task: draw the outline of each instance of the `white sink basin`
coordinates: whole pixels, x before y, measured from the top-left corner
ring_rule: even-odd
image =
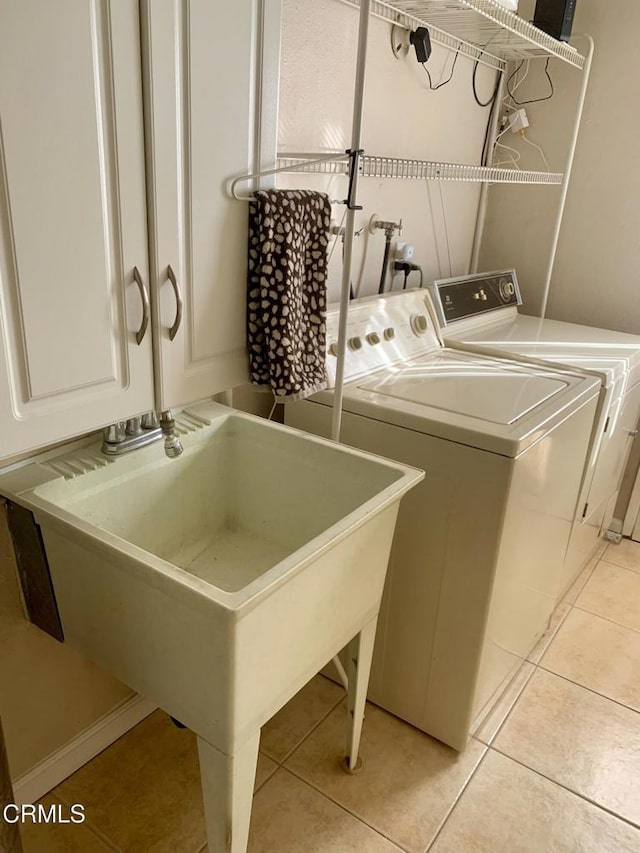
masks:
[[[33,511],[41,527],[66,641],[193,729],[201,740],[201,762],[208,762],[214,779],[252,775],[260,727],[336,653],[364,629],[372,641],[399,501],[403,493],[422,479],[422,472],[212,404],[190,408],[190,420],[202,427],[183,438],[184,454],[176,460],[167,459],[158,445],[135,451],[99,468],[66,479],[56,472],[80,470],[91,453],[84,449],[59,460],[33,464],[0,478],[0,492]],[[368,664],[363,657],[358,678],[368,680]],[[226,791],[223,823],[233,795]],[[242,850],[244,841],[221,849]],[[208,813],[210,849],[214,840]]]

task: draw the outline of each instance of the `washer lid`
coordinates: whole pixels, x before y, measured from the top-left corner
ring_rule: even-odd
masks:
[[[593,377],[444,348],[386,368],[345,385],[343,405],[346,412],[512,458],[523,452],[598,393],[600,381]],[[326,391],[314,396],[315,401],[328,405],[332,404],[333,392]]]
[[[449,345],[463,344],[498,355],[517,358],[530,358],[600,374],[604,384],[611,385],[627,376],[629,386],[640,380],[640,336],[563,322],[517,314],[496,322],[496,317],[485,316],[481,322],[476,319],[453,324],[442,332]]]
[[[420,364],[399,366],[396,371],[358,385],[360,389],[392,398],[499,425],[512,425],[541,405],[568,388],[569,384],[560,377],[552,377],[513,371],[513,367],[499,362],[453,359],[444,354]]]

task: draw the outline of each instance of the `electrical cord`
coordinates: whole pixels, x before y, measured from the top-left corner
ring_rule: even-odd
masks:
[[[420,63],[428,78],[429,84],[429,89],[432,91],[436,91],[449,83],[453,78],[459,55],[459,48],[455,51],[455,55],[448,78],[446,80],[442,80],[434,87],[430,73],[425,63]],[[442,73],[441,77],[445,75]],[[443,66],[443,72],[444,70],[444,64]]]
[[[452,270],[451,251],[448,226],[442,186],[442,181],[437,181],[440,197],[442,214],[445,236],[447,251],[449,270],[449,276],[453,276]]]
[[[328,256],[327,267],[331,261],[333,255],[336,247],[341,236],[340,232],[344,224],[346,218],[347,210],[346,206],[341,220],[336,231],[331,249]]]
[[[431,184],[428,180],[424,180],[424,185],[426,189],[428,199],[430,216],[431,220],[434,245],[440,278],[443,278],[443,268],[439,245],[438,236],[435,225],[435,215],[431,191]]]
[[[547,171],[551,172],[550,167],[544,151],[541,146],[529,139],[523,130],[521,130],[520,135],[524,141],[532,147],[538,150],[541,156],[547,170]]]
[[[421,266],[408,261],[395,261],[393,265],[393,270],[394,274],[401,271],[404,273],[402,290],[406,290],[409,276],[412,272],[416,271],[420,273],[420,288],[423,288],[424,278],[423,270]]]
[[[500,76],[497,74],[496,82],[493,93],[487,101],[481,101],[477,92],[477,86],[476,79],[480,60],[479,58],[475,60],[472,76],[472,87],[474,98],[478,106],[484,108],[494,104],[498,92]]]
[[[546,96],[520,101],[515,97],[514,93],[520,83],[518,83],[512,90],[510,86],[511,82],[517,75],[526,60],[522,60],[508,79],[506,85],[508,96],[518,106],[542,102],[551,99],[555,93],[553,81],[549,72],[550,57],[548,57],[545,64],[544,71],[550,86],[550,92]]]
[[[503,165],[512,164],[516,169],[520,169],[518,163],[521,158],[521,154],[518,150],[496,140],[496,148],[501,148],[510,153],[509,155],[509,160],[501,161],[494,163],[495,167],[497,168]]]
[[[500,86],[500,73],[496,77],[496,82],[494,90],[490,99],[486,102],[482,102],[479,97],[477,92],[476,81],[477,70],[479,63],[479,58],[475,61],[472,76],[472,86],[474,98],[477,104],[481,107],[485,107],[490,105],[489,113],[486,126],[480,163],[483,165],[487,165],[489,161],[489,141],[494,112],[497,106],[497,97]]]
[[[495,97],[489,113],[485,131],[483,146],[481,157],[480,165],[486,165],[488,161],[488,153],[490,130],[492,123],[495,108],[496,108],[497,97]]]
[[[529,74],[531,66],[531,61],[526,59],[525,71],[522,77],[518,79],[516,83],[511,90],[511,98],[514,92],[523,85]],[[503,100],[503,104],[509,109],[513,109],[515,108],[507,103],[509,99],[510,95],[506,94]],[[509,81],[511,81],[513,75],[510,76]],[[522,62],[519,67],[522,68]],[[516,73],[519,71],[516,69]]]

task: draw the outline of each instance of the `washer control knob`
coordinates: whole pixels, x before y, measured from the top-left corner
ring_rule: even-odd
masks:
[[[338,346],[336,342],[332,342],[331,344],[330,342],[328,349],[328,353],[332,356],[337,357],[338,353]]]
[[[351,351],[359,351],[362,347],[362,339],[358,336],[353,336],[348,341],[348,346]]]
[[[480,297],[481,301],[487,301],[488,298],[486,293],[483,288],[480,291]]]
[[[380,338],[377,332],[372,332],[366,335],[367,342],[371,345],[376,345],[380,343]]]
[[[428,328],[428,324],[427,317],[423,314],[415,314],[411,316],[410,324],[411,322],[411,327],[414,333],[419,336],[423,335],[427,332]]]
[[[507,279],[503,278],[504,279],[500,279],[499,285],[499,289],[501,297],[504,302],[509,302],[511,298],[515,293],[515,289],[513,283]]]
[[[386,327],[388,328],[384,329],[383,336],[386,341],[390,341],[394,339],[395,337],[395,329],[392,327]]]

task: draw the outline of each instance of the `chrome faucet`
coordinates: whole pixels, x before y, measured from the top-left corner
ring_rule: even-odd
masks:
[[[170,458],[176,458],[182,454],[183,448],[178,435],[175,422],[170,411],[161,412],[160,421],[155,412],[147,413],[141,417],[132,418],[124,422],[118,422],[107,427],[103,431],[102,453],[109,456],[117,456],[158,441],[164,436],[164,447],[166,455]]]
[[[178,458],[183,452],[184,448],[179,438],[174,419],[169,409],[161,413],[160,420],[160,427],[164,440],[164,448],[166,456],[170,458]]]

